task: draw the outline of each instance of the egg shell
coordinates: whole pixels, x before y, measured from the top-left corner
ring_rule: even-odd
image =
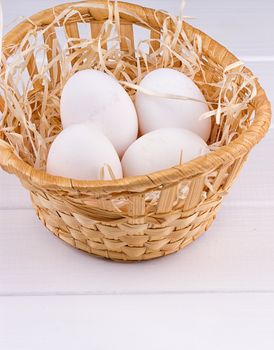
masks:
[[[62,92],[61,101],[61,120],[64,129],[71,125],[89,121],[94,123],[107,136],[121,157],[130,144],[136,140],[138,132],[138,121],[136,111],[133,102],[127,93],[119,83],[112,76],[100,71],[91,69],[80,71],[73,75],[66,83]]]
[[[99,180],[101,169],[107,164],[110,166],[116,178],[122,178],[122,170],[120,160],[116,151],[111,143],[105,135],[88,123],[72,125],[63,130],[55,139],[50,149],[47,160],[47,172],[53,175],[82,180]],[[111,177],[108,171],[105,171],[105,180],[110,180]]]
[[[179,127],[187,129],[196,133],[202,137],[207,142],[211,131],[211,118],[200,120],[200,116],[204,113],[209,111],[207,104],[188,100],[180,100],[151,96],[138,90],[136,94],[135,104],[139,120],[141,135],[145,134],[156,129],[168,127]],[[189,97],[205,102],[205,98],[193,81],[184,74],[174,69],[166,68],[161,68],[148,73],[141,82],[139,86],[157,93]]]
[[[175,128],[164,128],[162,129],[158,129],[142,136],[131,145],[125,153],[122,159],[122,165],[124,176],[131,176],[144,175],[169,168],[180,164],[181,155],[184,163],[185,163],[205,153],[209,152],[209,148],[202,138],[190,131],[185,129]]]

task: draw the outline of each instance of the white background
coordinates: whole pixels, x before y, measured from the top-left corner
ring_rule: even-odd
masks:
[[[104,349],[148,349],[152,350],[177,349],[265,349],[274,349],[274,128],[252,153],[239,179],[228,196],[216,221],[207,234],[179,253],[159,260],[136,264],[121,264],[98,259],[69,247],[49,233],[38,221],[32,209],[28,195],[19,184],[17,179],[0,171],[0,349],[7,350]],[[274,103],[274,0],[188,0],[185,14],[197,17],[190,22],[215,38],[244,60],[260,79],[270,98]],[[3,0],[5,23],[10,24],[18,19],[59,3],[54,0]],[[178,13],[179,0],[135,0],[140,4],[167,10],[173,13]]]

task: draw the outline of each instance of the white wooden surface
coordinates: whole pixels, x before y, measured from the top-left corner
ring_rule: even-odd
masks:
[[[265,140],[253,151],[241,175],[224,204],[215,223],[205,235],[183,251],[166,258],[139,264],[119,264],[98,259],[71,248],[50,234],[40,223],[31,209],[28,194],[24,191],[15,177],[6,174],[0,170],[0,349],[6,350],[83,349],[170,349],[273,349],[274,345],[274,161],[273,157],[274,141],[274,129],[272,128]],[[185,14],[197,17],[190,21],[221,42],[245,61],[260,79],[270,98],[274,103],[274,47],[273,43],[274,23],[274,0],[233,0],[229,1],[207,0],[188,0]],[[26,16],[60,2],[56,0],[2,0],[6,25],[21,16]],[[135,0],[141,4],[177,13],[180,0]]]
[[[273,218],[274,206],[267,205],[258,207],[248,206],[223,207],[217,220],[207,233],[184,250],[165,258],[148,262],[132,264],[116,263],[92,257],[85,253],[79,252],[56,238],[43,228],[32,210],[4,210],[0,212],[1,227],[5,235],[1,236],[0,255],[0,273],[1,277],[0,294],[4,296],[33,295],[76,294],[158,293],[201,292],[240,292],[265,291],[274,292],[274,257]]]
[[[208,349],[214,350],[249,349],[265,349],[270,350],[274,340],[273,305],[273,296],[267,293],[241,294],[218,294],[161,295],[107,296],[30,297],[0,298],[0,307],[5,315],[5,319],[0,320],[0,328],[5,335],[0,341],[0,348],[22,350],[37,349],[41,350],[58,349],[74,350],[79,349],[113,350],[124,349],[136,350],[145,349],[155,350]]]

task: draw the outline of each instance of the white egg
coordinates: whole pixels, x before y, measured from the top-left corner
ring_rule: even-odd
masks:
[[[207,104],[189,100],[180,100],[151,96],[137,90],[135,104],[139,120],[141,134],[145,134],[156,129],[168,127],[181,127],[193,131],[202,137],[206,142],[209,138],[211,129],[211,120],[208,118],[200,121],[200,116],[209,110]],[[200,100],[205,102],[204,96],[192,80],[182,73],[170,68],[161,68],[148,73],[141,82],[140,86],[146,89],[163,94],[169,94],[188,97]]]
[[[130,144],[136,140],[138,132],[138,121],[136,111],[133,102],[127,93],[119,83],[112,76],[100,71],[90,69],[77,72],[68,81],[64,87],[61,98],[61,119],[64,129],[70,125],[89,121],[98,126],[101,130],[110,140],[121,157]]]
[[[105,167],[105,180],[111,179],[108,169],[106,165],[110,166],[116,178],[122,178],[122,170],[120,161],[117,153],[113,146],[106,136],[97,129],[93,127],[88,123],[72,125],[63,130],[55,139],[49,151],[47,162],[47,172],[53,175],[82,180],[100,180],[101,168]]]
[[[205,153],[209,152],[208,146],[201,137],[188,130],[180,128],[164,128],[155,130],[141,137],[132,144],[125,153],[122,159],[122,165],[124,176],[132,176],[143,175],[166,169],[180,164],[181,156],[184,164],[185,163]]]

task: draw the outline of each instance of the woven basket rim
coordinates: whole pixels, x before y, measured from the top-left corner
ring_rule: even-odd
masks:
[[[15,174],[22,180],[29,181],[40,187],[47,188],[74,188],[78,190],[85,190],[89,189],[95,192],[98,191],[107,193],[120,192],[142,192],[160,186],[170,185],[177,182],[182,181],[182,178],[189,179],[203,173],[207,173],[223,165],[232,163],[235,159],[245,155],[251,148],[261,140],[269,128],[271,119],[271,106],[263,89],[257,81],[257,94],[253,102],[255,109],[255,116],[252,125],[228,145],[223,146],[207,155],[202,156],[185,164],[176,166],[171,168],[143,176],[127,177],[117,180],[99,181],[93,180],[87,181],[71,179],[57,176],[53,176],[43,171],[34,168],[15,155],[10,147],[4,147],[0,145],[0,165],[9,172]],[[23,21],[6,34],[3,40],[3,50],[9,51],[8,47],[19,42],[29,30],[34,28],[34,24],[38,27],[44,26],[50,24],[53,18],[53,9],[60,10],[79,4],[101,4],[107,9],[108,4],[107,0],[99,0],[93,1],[89,0],[87,1],[62,4],[35,14],[27,20]],[[203,52],[217,63],[224,67],[238,60],[236,57],[223,46],[207,35],[198,29],[184,22],[184,29],[189,38],[195,33],[202,37],[203,48]],[[145,19],[152,17],[156,10],[131,3],[122,2],[118,2],[119,9],[131,11],[135,10],[141,16]],[[162,21],[168,16],[164,11],[157,11],[158,18]],[[244,68],[245,73],[251,73],[249,69]],[[80,10],[84,10],[83,6]]]

